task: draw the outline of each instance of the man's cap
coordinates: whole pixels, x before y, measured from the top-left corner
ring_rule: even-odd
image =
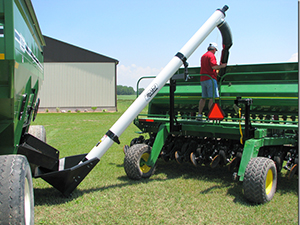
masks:
[[[211,42],[208,47],[209,50],[213,49],[217,49],[215,50],[218,51],[217,44],[213,42]]]

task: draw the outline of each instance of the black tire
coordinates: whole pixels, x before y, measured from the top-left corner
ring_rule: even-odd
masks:
[[[276,156],[275,155],[274,160],[276,167],[278,173],[280,173],[282,168],[283,162],[283,161],[282,157],[278,156]]]
[[[34,224],[34,200],[33,193],[32,178],[30,169],[29,164],[25,156],[19,155],[5,155],[0,157],[0,187],[0,212],[1,224],[22,224],[29,225]]]
[[[244,194],[245,198],[252,202],[260,204],[265,203],[271,200],[276,192],[277,182],[277,172],[275,163],[270,159],[262,157],[255,157],[250,160],[246,168],[243,184]]]
[[[46,142],[46,132],[44,126],[40,125],[31,125],[29,128],[28,133],[37,138],[43,141],[44,142]]]
[[[147,162],[151,152],[151,147],[145,144],[135,144],[128,149],[125,155],[124,162],[124,168],[127,175],[130,179],[138,180],[142,178],[148,178],[154,173],[155,167],[155,166],[151,167],[147,166],[146,163]]]

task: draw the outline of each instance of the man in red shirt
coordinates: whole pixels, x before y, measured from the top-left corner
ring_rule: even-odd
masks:
[[[199,109],[197,117],[197,120],[201,121],[202,119],[202,112],[206,102],[206,98],[209,98],[208,108],[210,109],[213,103],[213,91],[214,93],[214,97],[219,97],[217,82],[217,75],[216,70],[218,70],[227,66],[227,63],[222,64],[218,65],[215,56],[215,52],[218,51],[217,48],[217,44],[215,43],[210,43],[207,50],[208,50],[201,58],[201,69],[200,74],[205,74],[209,75],[214,79],[210,79],[210,77],[206,76],[201,76],[200,79],[202,90],[202,97],[199,102]]]

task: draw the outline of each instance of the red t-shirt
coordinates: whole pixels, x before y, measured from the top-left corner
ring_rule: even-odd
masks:
[[[216,70],[212,69],[212,67],[218,65],[214,54],[210,51],[207,51],[201,58],[201,67],[200,74],[207,74],[211,76],[213,78],[217,80],[217,77]],[[200,79],[200,81],[203,81],[211,79],[207,76],[201,76]]]

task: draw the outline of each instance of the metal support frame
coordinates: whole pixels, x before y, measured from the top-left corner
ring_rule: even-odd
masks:
[[[46,143],[31,135],[27,133],[22,136],[21,144],[18,149],[18,154],[21,154],[27,157],[27,158],[30,163],[34,178],[40,177],[50,184],[62,193],[66,197],[70,195],[71,193],[89,173],[100,160],[96,158],[91,159],[81,163],[80,162],[85,158],[86,154],[71,156],[59,159],[59,151]]]
[[[182,129],[182,125],[177,121],[175,114],[174,106],[175,102],[174,98],[174,94],[176,90],[176,81],[177,79],[181,79],[186,78],[186,73],[182,74],[176,74],[176,76],[174,75],[170,80],[170,109],[169,113],[170,119],[170,132],[174,132],[179,131]]]
[[[244,104],[245,106],[245,138],[248,139],[254,137],[254,130],[251,125],[250,116],[250,105],[251,107],[253,100],[249,98],[245,99],[240,98],[242,97],[237,97],[234,103],[237,105],[240,103]]]
[[[170,132],[170,128],[169,124],[162,124],[159,128],[153,145],[152,148],[150,156],[147,162],[147,166],[153,167],[155,164],[157,160],[163,146]]]

